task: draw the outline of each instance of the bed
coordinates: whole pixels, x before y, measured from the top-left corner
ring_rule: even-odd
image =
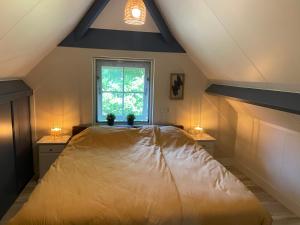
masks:
[[[273,222],[270,216],[251,192],[235,177],[190,138],[183,130],[169,126],[165,127],[149,126],[147,127],[131,129],[125,128],[91,127],[83,131],[74,137],[38,185],[25,205],[9,223],[9,225],[141,225],[182,225],[269,225]]]

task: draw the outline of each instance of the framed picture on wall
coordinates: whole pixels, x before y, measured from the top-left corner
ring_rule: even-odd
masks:
[[[181,73],[172,73],[170,76],[170,99],[173,100],[183,100],[184,98],[184,88],[185,78],[185,74]]]

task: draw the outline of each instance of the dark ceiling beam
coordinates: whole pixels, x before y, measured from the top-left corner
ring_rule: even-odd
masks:
[[[300,93],[296,93],[277,91],[267,90],[248,88],[229,86],[224,85],[212,84],[206,90],[207,93],[224,96],[231,98],[235,100],[251,104],[273,109],[300,115]]]
[[[85,35],[89,28],[98,16],[103,10],[110,0],[95,0],[94,2],[82,19],[79,23],[75,29],[73,33],[74,33],[76,40],[79,40]]]
[[[108,49],[128,50],[139,51],[168,52],[185,53],[183,48],[172,35],[159,10],[153,0],[143,0],[148,11],[159,29],[160,33],[139,32],[121,31],[98,29],[89,28],[106,6],[110,0],[95,0],[94,2],[76,27],[58,46],[85,48]]]
[[[159,33],[142,32],[126,31],[99,29],[88,28],[89,30],[84,37],[79,40],[75,40],[75,35],[73,32],[64,39],[58,46],[67,47],[87,48],[100,49],[109,49],[120,50],[141,51],[162,52],[185,53],[185,50],[174,40],[170,42],[166,42]]]
[[[170,42],[174,40],[175,39],[171,33],[166,23],[159,10],[157,6],[153,0],[143,0],[147,9],[154,21],[165,41]]]

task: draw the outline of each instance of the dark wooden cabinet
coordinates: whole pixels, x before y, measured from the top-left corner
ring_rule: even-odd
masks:
[[[10,102],[8,103],[0,104],[0,216],[7,210],[7,206],[11,205],[15,199],[17,195],[16,181],[15,166],[15,158],[13,138],[12,123],[12,119],[11,106]]]
[[[32,146],[31,133],[29,103],[29,97],[23,97],[16,100],[12,103],[13,115],[13,123],[14,143],[16,171],[16,175],[17,187],[18,191],[21,191],[32,176],[33,172],[33,165]]]
[[[2,81],[0,84],[0,218],[1,218],[33,175],[33,167],[32,146],[30,120],[30,108],[29,101],[32,90],[22,81]]]

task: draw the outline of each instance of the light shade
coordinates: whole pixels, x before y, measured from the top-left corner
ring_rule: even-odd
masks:
[[[58,127],[54,127],[56,128],[51,128],[51,136],[55,138],[56,137],[60,136],[62,131],[62,129]]]
[[[146,16],[146,8],[144,3],[143,0],[127,0],[126,6],[125,7],[124,22],[131,25],[141,25],[145,24]]]
[[[198,132],[203,132],[205,130],[201,127],[198,126],[194,127],[194,131],[195,130]]]

